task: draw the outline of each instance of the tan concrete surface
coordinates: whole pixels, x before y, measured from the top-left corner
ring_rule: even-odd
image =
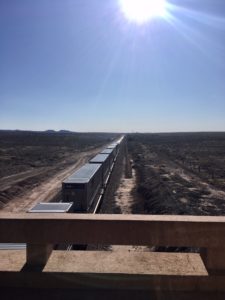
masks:
[[[20,272],[24,265],[26,261],[26,250],[0,250],[0,272],[6,271],[7,272]]]
[[[208,274],[203,264],[199,254],[193,253],[167,253],[145,252],[122,252],[86,251],[53,251],[43,271],[43,272],[72,273],[104,273],[127,274],[162,274],[166,275],[187,276],[193,275],[198,276]],[[0,253],[0,272],[6,271],[17,272],[21,271],[25,263],[26,257],[24,250],[11,250],[13,251],[2,250]]]
[[[103,290],[131,290],[135,291],[140,290],[150,290],[159,293],[168,291],[174,293],[178,291],[193,292],[197,293],[206,291],[218,293],[219,292],[225,292],[225,276],[208,276],[198,254],[157,253],[121,253],[121,255],[111,252],[68,252],[54,251],[47,264],[42,272],[33,272],[23,270],[23,265],[25,261],[25,251],[20,250],[16,251],[9,251],[1,250],[0,275],[0,288],[21,288],[26,289],[30,288],[47,289],[76,289],[78,293],[82,290],[88,291],[89,290]]]
[[[200,222],[206,223],[204,222],[211,223],[225,223],[225,216],[201,216],[179,215],[145,215],[129,214],[125,215],[117,214],[98,214],[94,215],[90,214],[75,214],[77,213],[65,214],[49,213],[43,214],[39,213],[35,214],[23,213],[12,213],[0,212],[0,219],[5,220],[11,219],[12,220],[25,220],[23,219],[31,220],[29,219],[38,220],[46,220],[50,219],[57,220],[63,219],[74,220],[107,220],[111,221],[116,220],[122,220],[126,221],[130,220],[137,221],[168,221],[172,222],[176,221],[183,222],[195,222],[202,223]]]
[[[177,291],[194,292],[197,296],[199,292],[225,293],[225,278],[224,274],[207,273],[199,254],[134,252],[74,252],[67,252],[53,251],[43,271],[32,271],[24,268],[26,257],[25,251],[9,251],[1,250],[0,255],[0,286],[4,288],[16,287],[21,288],[71,289],[86,290],[96,289],[101,290],[122,290],[126,289],[137,291],[138,289],[165,292],[169,291],[173,294]],[[220,261],[224,262],[224,250],[220,249],[225,242],[225,217],[160,216],[112,215],[62,215],[34,214],[30,215],[0,214],[0,242],[23,242],[37,244],[46,244],[59,242],[102,243],[127,245],[194,246],[210,249],[207,254],[206,259],[211,267],[219,267]]]
[[[182,216],[120,215],[61,214],[60,216],[56,214],[0,214],[0,242],[7,242],[5,243],[15,242],[41,244],[67,243],[90,244],[130,245],[179,246],[206,247],[220,248],[221,244],[225,244],[225,217]]]
[[[207,272],[203,264],[199,254],[171,253],[159,253],[147,252],[143,253],[139,252],[118,252],[88,251],[85,252],[79,251],[66,252],[62,251],[54,251],[53,255],[49,259],[48,263],[44,269],[45,272],[70,272],[93,273],[112,273],[135,274],[153,274],[176,275],[207,275]]]

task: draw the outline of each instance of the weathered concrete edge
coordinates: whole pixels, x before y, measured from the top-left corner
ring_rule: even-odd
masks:
[[[2,214],[0,220],[0,242],[11,243],[49,244],[60,243],[97,244],[139,245],[174,246],[206,247],[220,248],[225,242],[225,217],[165,216],[107,215],[60,215],[60,216],[40,214],[24,214],[20,215],[10,214]]]
[[[47,213],[43,214],[39,213],[32,214],[24,213],[18,213],[0,212],[0,220],[59,220],[65,219],[70,220],[105,220],[112,221],[110,220],[139,221],[169,221],[174,222],[172,221],[187,222],[202,222],[225,223],[225,216],[202,216],[180,215],[147,215],[129,214],[125,215],[117,214],[95,214],[97,215],[89,214],[80,214],[70,213],[61,214],[53,213]]]
[[[131,290],[141,289],[140,290],[165,291],[206,291],[225,292],[225,276],[179,276],[163,275],[119,274],[72,273],[49,273],[27,272],[20,273],[16,272],[0,272],[0,288],[38,288],[79,289],[100,289],[105,290],[109,289],[120,290],[126,289]]]

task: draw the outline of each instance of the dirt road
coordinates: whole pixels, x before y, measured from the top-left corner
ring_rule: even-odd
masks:
[[[132,171],[132,177],[130,178],[126,178],[124,173],[120,184],[120,185],[117,191],[116,192],[115,199],[116,205],[121,208],[120,209],[122,214],[132,214],[132,206],[134,202],[133,196],[132,192],[136,185],[136,173],[134,169]],[[136,246],[132,245],[130,246],[126,246],[112,245],[109,250],[116,251],[145,251],[149,251],[148,247],[142,246]]]
[[[14,186],[28,179],[31,180],[38,176],[47,176],[45,181],[33,187],[29,190],[27,190],[22,194],[16,196],[7,203],[4,206],[2,210],[8,212],[24,212],[33,207],[35,203],[42,202],[49,202],[59,193],[61,189],[61,185],[62,181],[77,169],[88,161],[88,160],[102,149],[102,147],[98,148],[92,149],[91,150],[74,155],[74,159],[75,163],[71,165],[64,168],[64,163],[62,162],[55,167],[54,169],[49,167],[47,168],[42,168],[38,170],[26,172],[4,178],[1,180],[0,187],[9,189]],[[56,170],[60,170],[56,173],[55,172]]]
[[[115,198],[114,200],[117,207],[119,207],[121,214],[132,214],[132,207],[134,203],[134,195],[133,190],[136,186],[136,172],[133,168],[131,171],[131,175],[133,176],[127,176],[128,162],[130,166],[130,159],[127,152],[125,150],[125,156],[123,162],[123,174],[118,188],[115,193]],[[147,247],[143,246],[134,246],[136,245],[127,246],[113,245],[109,247],[109,250],[114,251],[137,251],[141,252],[150,250]]]
[[[115,202],[118,207],[120,207],[121,213],[124,214],[131,214],[132,212],[133,197],[131,193],[136,184],[136,173],[134,169],[132,171],[132,177],[130,178],[126,178],[124,174],[123,175],[118,189],[115,194]]]

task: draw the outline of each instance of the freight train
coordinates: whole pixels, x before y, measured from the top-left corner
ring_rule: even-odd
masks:
[[[103,150],[70,176],[62,182],[62,202],[69,203],[73,203],[73,212],[88,212],[92,205],[99,196],[103,193],[108,181],[115,162],[118,154],[121,148],[122,143],[124,139],[123,135],[119,140],[109,145]]]
[[[124,139],[124,135],[120,139],[112,143],[94,157],[88,163],[83,166],[62,182],[62,193],[63,197],[62,202],[54,203],[50,202],[46,203],[39,203],[27,211],[30,213],[64,213],[85,212],[89,212],[90,207],[99,196],[103,194],[118,154],[122,146]],[[10,244],[0,243],[0,249],[8,250],[25,249],[27,244]],[[56,245],[55,249],[74,249],[74,246]]]
[[[55,203],[50,202],[48,203],[39,203],[35,205],[35,206],[28,210],[28,212],[33,213],[45,213],[50,212],[59,213],[63,213],[70,212],[68,213],[79,212],[89,212],[91,207],[103,194],[118,155],[121,148],[124,140],[124,135],[121,138],[114,142],[109,145],[80,168],[62,182],[62,201]]]

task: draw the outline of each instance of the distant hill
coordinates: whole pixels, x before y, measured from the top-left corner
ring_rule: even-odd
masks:
[[[73,131],[67,130],[57,130],[59,131],[48,129],[50,130],[45,130],[46,133],[75,133]]]
[[[45,132],[50,133],[56,133],[56,131],[54,130],[45,130]]]
[[[60,130],[57,132],[62,133],[74,133],[74,132],[67,130]]]

